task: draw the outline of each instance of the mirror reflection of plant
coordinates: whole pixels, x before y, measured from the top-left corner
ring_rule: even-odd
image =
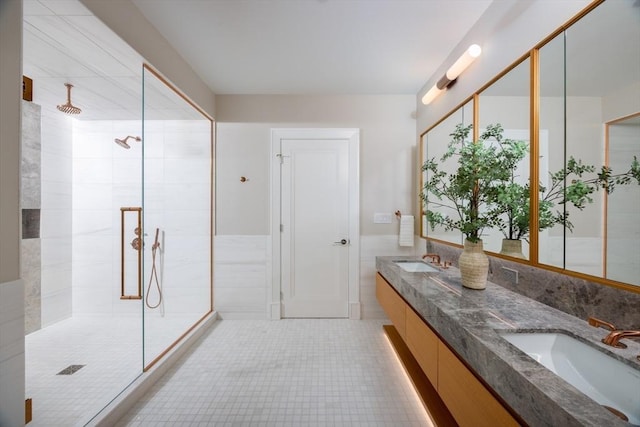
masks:
[[[562,224],[571,231],[574,227],[568,219],[569,214],[565,209],[551,213],[551,209],[554,204],[564,205],[568,203],[581,210],[594,201],[591,195],[601,189],[610,195],[618,185],[629,185],[635,180],[640,186],[640,163],[635,155],[629,170],[623,173],[615,174],[610,166],[601,166],[598,171],[595,166],[583,164],[582,161],[571,156],[567,162],[566,167],[555,173],[550,174],[551,185],[548,191],[541,200],[541,217],[542,215],[542,202],[545,201],[546,215],[553,219],[545,229],[557,224]],[[588,174],[595,174],[595,176],[587,178]],[[544,229],[541,222],[540,230]]]
[[[528,152],[528,142],[503,138],[503,127],[499,124],[489,125],[474,144],[467,140],[472,127],[458,124],[451,136],[447,151],[440,159],[442,163],[455,156],[458,160],[458,170],[450,174],[440,169],[440,163],[434,158],[427,160],[421,168],[428,173],[421,195],[426,211],[426,217],[433,231],[436,226],[443,226],[445,231],[460,230],[471,242],[478,242],[483,229],[492,227],[500,230],[506,238],[512,240],[527,239],[530,231],[530,185],[517,182],[517,168]],[[573,224],[568,220],[569,214],[566,208],[559,210],[558,206],[570,204],[581,210],[593,202],[592,194],[602,189],[610,195],[617,186],[630,184],[635,181],[640,185],[640,163],[635,155],[629,170],[615,175],[611,167],[603,166],[597,171],[596,166],[583,164],[581,160],[570,157],[565,168],[549,175],[551,182],[549,188],[539,184],[539,201],[538,222],[539,232],[560,223],[569,230],[573,231]],[[440,207],[452,210],[453,217],[443,212],[434,211],[432,207]],[[444,198],[452,204],[442,203]]]
[[[437,226],[443,226],[446,231],[460,230],[470,242],[478,242],[483,229],[499,226],[502,220],[500,216],[504,211],[496,210],[496,200],[500,193],[500,187],[497,183],[509,183],[513,178],[513,172],[518,162],[526,155],[527,145],[522,141],[517,141],[502,138],[503,128],[498,124],[488,126],[475,143],[467,140],[473,125],[464,126],[457,124],[447,150],[438,162],[435,158],[428,159],[423,165],[422,170],[426,172],[428,178],[423,187],[421,197],[426,209],[426,216],[432,230]],[[453,174],[440,169],[440,164],[453,157],[457,158],[458,168]],[[434,211],[432,207],[443,207],[452,210],[453,217],[443,212]],[[442,203],[443,199],[448,200],[451,204]]]
[[[598,172],[595,166],[583,164],[581,160],[570,157],[565,168],[550,174],[551,183],[548,189],[542,185],[539,186],[539,207],[538,226],[539,232],[560,223],[569,230],[573,231],[573,225],[569,220],[569,213],[566,208],[558,211],[555,207],[570,204],[581,210],[593,201],[592,194],[602,189],[611,194],[617,186],[631,184],[634,180],[640,185],[640,163],[635,155],[629,170],[623,173],[614,174],[612,168],[603,165]],[[512,178],[511,182],[498,184],[499,189],[495,205],[493,209],[504,212],[507,219],[498,221],[498,226],[506,239],[527,239],[530,231],[530,184],[517,184]],[[595,172],[595,176],[587,177]]]

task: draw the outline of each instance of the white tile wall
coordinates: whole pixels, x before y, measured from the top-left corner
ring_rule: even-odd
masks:
[[[93,315],[106,315],[131,312],[138,304],[120,300],[120,206],[142,206],[142,144],[130,139],[131,150],[124,149],[114,143],[114,139],[141,135],[140,121],[94,121],[75,123],[73,145],[73,290],[74,314]],[[204,313],[208,308],[206,289],[210,280],[210,187],[205,181],[210,174],[209,139],[202,140],[201,123],[164,121],[147,124],[144,146],[146,159],[144,163],[145,191],[144,219],[148,244],[153,239],[156,226],[163,231],[162,251],[157,261],[162,261],[161,275],[166,299],[164,307],[165,313]],[[145,254],[145,289],[151,269],[151,245],[147,244]],[[127,225],[135,223],[135,214],[126,215]],[[132,263],[125,271],[135,270],[135,257],[130,257]]]
[[[42,107],[42,195],[41,228],[42,249],[41,256],[42,267],[41,276],[41,305],[42,327],[48,326],[72,315],[71,302],[72,276],[72,243],[71,239],[72,229],[72,125],[74,120],[52,108]]]
[[[603,265],[602,260],[602,239],[598,237],[586,238],[588,237],[574,237],[568,236],[565,243],[562,242],[566,239],[560,236],[553,236],[541,240],[541,245],[539,251],[540,255],[539,259],[540,263],[559,267],[563,268],[563,259],[566,263],[566,269],[596,276],[602,276]],[[566,259],[563,251],[566,243]]]
[[[271,257],[269,236],[230,236],[220,235],[215,237],[214,262],[214,281],[215,307],[222,317],[227,319],[242,318],[264,319],[267,315],[267,297],[270,269],[268,265]],[[423,253],[424,244],[417,239],[415,247],[399,247],[397,235],[383,235],[379,236],[361,236],[360,245],[360,297],[362,318],[384,318],[385,316],[375,297],[375,256],[403,255],[411,256]]]
[[[24,312],[24,286],[22,280],[0,283],[0,412],[0,426],[16,426],[24,424],[24,383],[25,361]]]
[[[214,306],[222,318],[244,318],[267,319],[267,307],[268,263],[270,259],[270,241],[269,236],[216,236],[214,240]]]
[[[413,247],[400,247],[398,244],[398,235],[370,235],[368,236],[361,236],[360,288],[361,307],[362,318],[385,318],[386,316],[377,301],[375,295],[375,273],[376,275],[375,260],[375,256],[408,256],[421,255],[424,251],[425,245],[416,243],[419,239],[415,238],[416,242]]]

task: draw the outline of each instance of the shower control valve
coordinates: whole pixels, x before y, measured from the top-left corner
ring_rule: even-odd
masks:
[[[130,243],[134,250],[140,251],[141,249],[141,243],[142,241],[140,237],[136,237]]]

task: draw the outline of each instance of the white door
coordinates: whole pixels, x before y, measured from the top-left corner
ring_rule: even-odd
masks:
[[[353,255],[359,253],[349,238],[358,231],[353,229],[353,205],[358,206],[357,191],[353,191],[353,181],[357,181],[357,171],[352,171],[353,161],[353,142],[349,138],[331,137],[325,129],[313,134],[297,138],[295,132],[274,142],[275,157],[279,158],[279,199],[278,203],[279,223],[273,237],[279,244],[273,247],[280,252],[274,258],[279,274],[274,275],[278,280],[280,316],[288,318],[334,318],[359,317],[359,313],[352,313],[360,307],[356,299],[360,292],[353,292],[354,284]]]

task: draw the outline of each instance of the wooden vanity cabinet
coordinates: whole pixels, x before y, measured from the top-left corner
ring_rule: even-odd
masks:
[[[431,328],[404,300],[386,280],[378,273],[376,277],[376,297],[399,333],[414,359],[418,364],[457,424],[462,427],[507,427],[520,425],[501,403],[449,348],[445,342],[441,340]]]
[[[439,395],[457,422],[460,426],[489,427],[499,426],[504,427],[520,425],[502,405],[444,343],[439,342],[438,349],[438,384],[437,389]]]
[[[402,338],[406,341],[405,330],[405,321],[406,303],[389,283],[378,273],[376,276],[376,298]]]
[[[437,389],[438,387],[438,344],[440,340],[437,336],[411,308],[406,306],[406,343],[412,354],[431,383]]]

